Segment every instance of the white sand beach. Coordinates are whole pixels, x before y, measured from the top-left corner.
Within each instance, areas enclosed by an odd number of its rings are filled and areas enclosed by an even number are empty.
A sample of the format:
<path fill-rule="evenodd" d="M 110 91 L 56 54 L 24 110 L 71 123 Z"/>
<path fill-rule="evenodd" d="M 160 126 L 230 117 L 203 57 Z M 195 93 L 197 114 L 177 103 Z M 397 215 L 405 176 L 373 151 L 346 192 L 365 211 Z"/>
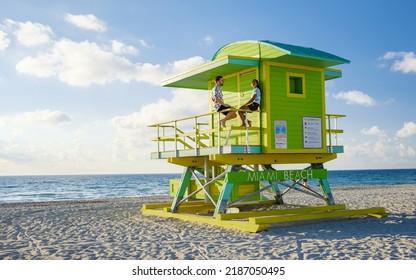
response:
<path fill-rule="evenodd" d="M 252 260 L 269 259 L 292 260 L 314 259 L 319 260 L 416 260 L 416 185 L 402 185 L 398 186 L 334 187 L 333 192 L 336 203 L 345 203 L 349 209 L 384 206 L 390 215 L 384 219 L 366 218 L 323 220 L 287 226 L 280 225 L 259 233 L 249 233 L 192 222 L 141 215 L 142 203 L 169 201 L 169 197 L 151 197 L 116 199 L 97 201 L 84 201 L 0 204 L 0 259 L 33 259 L 37 260 L 64 259 L 179 260 L 216 260 L 220 259 L 233 260 L 248 259 Z M 317 203 L 301 194 L 292 192 L 285 199 L 286 203 L 312 204 Z"/>

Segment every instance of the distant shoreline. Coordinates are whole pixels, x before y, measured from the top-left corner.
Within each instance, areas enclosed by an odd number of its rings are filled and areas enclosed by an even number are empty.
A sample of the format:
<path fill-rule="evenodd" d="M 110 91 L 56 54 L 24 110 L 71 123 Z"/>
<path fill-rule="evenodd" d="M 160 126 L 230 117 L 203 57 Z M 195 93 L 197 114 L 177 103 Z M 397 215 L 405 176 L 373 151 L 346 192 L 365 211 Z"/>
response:
<path fill-rule="evenodd" d="M 57 206 L 61 205 L 94 204 L 106 203 L 115 202 L 121 202 L 119 203 L 136 201 L 145 202 L 152 201 L 160 199 L 163 200 L 171 200 L 172 198 L 167 195 L 147 195 L 145 196 L 122 197 L 118 197 L 99 199 L 82 199 L 70 200 L 72 199 L 64 200 L 36 201 L 8 202 L 0 201 L 0 208 L 4 207 L 37 206 Z M 373 185 L 351 186 L 331 186 L 332 191 L 340 189 L 346 189 L 351 190 L 365 188 L 373 188 L 371 189 L 380 188 L 384 189 L 387 188 L 414 187 L 416 188 L 416 184 L 396 184 L 394 185 Z"/>
<path fill-rule="evenodd" d="M 99 174 L 101 173 L 93 174 L 25 174 L 21 175 L 17 174 L 5 175 L 0 174 L 0 178 L 3 177 L 37 177 L 46 176 L 44 177 L 51 176 L 125 176 L 148 175 L 181 175 L 181 172 L 175 172 L 171 173 L 105 173 Z M 330 172 L 337 172 L 360 171 L 390 171 L 411 170 L 415 170 L 416 172 L 416 168 L 384 168 L 380 169 L 378 168 L 370 169 L 372 168 L 360 169 L 332 169 L 324 168 L 327 169 L 329 173 Z"/>

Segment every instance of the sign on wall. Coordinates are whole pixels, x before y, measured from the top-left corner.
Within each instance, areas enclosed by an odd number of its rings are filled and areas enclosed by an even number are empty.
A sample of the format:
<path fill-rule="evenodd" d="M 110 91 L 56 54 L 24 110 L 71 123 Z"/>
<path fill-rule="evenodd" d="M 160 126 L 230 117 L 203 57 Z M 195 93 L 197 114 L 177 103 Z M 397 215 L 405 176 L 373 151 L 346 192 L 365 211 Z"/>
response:
<path fill-rule="evenodd" d="M 322 148 L 322 119 L 319 117 L 303 117 L 303 147 L 306 148 Z"/>
<path fill-rule="evenodd" d="M 275 149 L 287 149 L 287 126 L 286 121 L 277 120 L 275 121 L 274 122 L 275 142 Z"/>

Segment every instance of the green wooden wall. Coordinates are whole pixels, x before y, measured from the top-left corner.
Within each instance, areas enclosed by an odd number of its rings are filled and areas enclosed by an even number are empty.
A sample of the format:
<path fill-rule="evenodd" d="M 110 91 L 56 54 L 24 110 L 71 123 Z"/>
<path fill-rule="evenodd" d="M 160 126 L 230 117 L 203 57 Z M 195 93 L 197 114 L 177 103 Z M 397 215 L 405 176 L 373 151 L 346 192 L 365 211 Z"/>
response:
<path fill-rule="evenodd" d="M 296 150 L 303 149 L 303 130 L 302 117 L 321 117 L 323 125 L 325 122 L 324 113 L 322 73 L 318 68 L 316 71 L 304 69 L 279 66 L 270 66 L 269 71 L 269 82 L 268 99 L 270 111 L 267 117 L 268 128 L 264 131 L 268 134 L 266 144 L 267 151 L 279 152 L 282 149 L 275 149 L 274 142 L 274 121 L 279 120 L 286 121 L 287 127 L 287 150 Z M 289 73 L 304 74 L 305 80 L 304 98 L 300 97 L 294 97 L 288 96 L 287 86 L 288 88 L 287 75 Z"/>

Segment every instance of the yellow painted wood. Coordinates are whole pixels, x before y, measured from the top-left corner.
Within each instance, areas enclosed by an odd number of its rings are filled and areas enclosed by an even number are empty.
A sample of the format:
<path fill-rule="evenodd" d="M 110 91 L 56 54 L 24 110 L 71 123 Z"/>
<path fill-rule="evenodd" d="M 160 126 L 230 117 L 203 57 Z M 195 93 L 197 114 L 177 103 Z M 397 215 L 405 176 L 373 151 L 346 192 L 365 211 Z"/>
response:
<path fill-rule="evenodd" d="M 171 206 L 172 203 L 156 203 L 152 204 L 146 204 L 142 206 L 142 210 L 156 209 L 166 207 Z"/>
<path fill-rule="evenodd" d="M 257 217 L 249 218 L 249 222 L 255 224 L 265 224 L 285 222 L 290 222 L 320 219 L 332 218 L 354 216 L 359 216 L 373 214 L 380 214 L 380 215 L 385 213 L 385 208 L 369 208 L 367 209 L 362 209 L 346 210 L 326 212 L 302 214 L 287 215 L 275 216 Z"/>
<path fill-rule="evenodd" d="M 254 233 L 262 231 L 268 228 L 270 226 L 267 224 L 251 224 L 247 222 L 233 221 L 225 221 L 214 219 L 210 216 L 203 216 L 191 214 L 176 213 L 166 212 L 159 210 L 149 209 L 145 209 L 141 212 L 146 215 L 157 215 L 155 216 L 174 218 L 186 221 L 201 222 L 216 226 L 220 226 L 225 228 L 234 229 L 250 232 Z"/>
<path fill-rule="evenodd" d="M 216 218 L 221 220 L 242 219 L 254 217 L 271 216 L 279 215 L 298 214 L 316 212 L 331 211 L 338 210 L 342 210 L 346 209 L 345 204 L 338 204 L 336 205 L 308 207 L 303 207 L 283 209 L 271 210 L 260 211 L 246 212 L 237 213 L 223 214 L 217 214 Z"/>
<path fill-rule="evenodd" d="M 259 131 L 260 129 L 260 127 L 253 126 L 251 127 L 246 127 L 238 126 L 230 125 L 232 126 L 222 127 L 221 126 L 221 130 L 224 131 L 243 131 L 247 130 L 252 131 Z"/>
<path fill-rule="evenodd" d="M 331 118 L 342 118 L 347 116 L 344 114 L 327 114 L 325 115 Z"/>
<path fill-rule="evenodd" d="M 320 206 L 304 207 L 289 209 L 284 209 L 265 211 L 236 213 L 228 214 L 219 214 L 215 219 L 210 215 L 199 215 L 194 213 L 201 211 L 211 210 L 214 205 L 206 204 L 202 201 L 183 202 L 183 210 L 178 213 L 174 213 L 170 212 L 170 204 L 164 203 L 149 204 L 143 205 L 142 213 L 146 215 L 154 215 L 164 217 L 176 218 L 181 220 L 206 223 L 211 225 L 240 230 L 253 233 L 262 231 L 268 228 L 271 223 L 291 222 L 318 219 L 361 216 L 367 215 L 378 218 L 386 217 L 388 215 L 382 207 L 363 209 L 345 210 L 345 205 L 341 204 L 329 206 Z M 274 202 L 270 200 L 258 204 Z M 256 203 L 245 203 L 245 205 L 251 205 Z"/>
<path fill-rule="evenodd" d="M 182 208 L 187 209 L 191 209 L 193 208 L 197 210 L 200 208 L 215 208 L 214 204 L 208 203 L 207 203 L 203 200 L 195 200 L 193 201 L 188 201 L 181 203 L 180 207 L 179 208 L 179 212 Z M 261 205 L 276 204 L 275 200 L 264 200 L 260 201 L 257 201 L 253 202 L 249 201 L 243 202 L 235 205 L 232 207 L 239 207 L 251 205 Z M 170 207 L 173 204 L 168 202 L 169 203 L 156 203 L 144 204 L 142 207 L 143 210 L 157 209 L 161 209 Z"/>
<path fill-rule="evenodd" d="M 181 157 L 183 158 L 173 157 L 169 158 L 166 160 L 170 163 L 179 165 L 184 166 L 204 166 L 204 157 L 202 156 L 191 156 L 187 157 Z M 216 166 L 220 164 L 220 163 L 209 161 L 209 166 Z"/>
<path fill-rule="evenodd" d="M 203 205 L 199 205 L 191 206 L 192 205 L 185 206 L 181 205 L 178 210 L 180 214 L 181 213 L 186 213 L 184 212 L 191 213 L 195 213 L 205 211 L 214 210 L 215 208 L 216 207 L 212 204 L 207 204 Z"/>
<path fill-rule="evenodd" d="M 144 204 L 142 207 L 143 210 L 154 209 L 169 207 L 172 205 L 172 202 L 167 202 L 165 203 L 156 203 Z M 198 200 L 194 201 L 190 201 L 184 202 L 180 205 L 183 206 L 191 206 L 204 205 L 205 203 L 205 202 L 201 200 Z"/>
<path fill-rule="evenodd" d="M 333 129 L 329 130 L 326 130 L 327 135 L 328 133 L 335 134 L 340 134 L 344 132 L 343 129 Z"/>
<path fill-rule="evenodd" d="M 388 214 L 386 213 L 371 213 L 373 214 L 369 214 L 367 215 L 375 218 L 383 218 L 388 216 Z"/>
<path fill-rule="evenodd" d="M 337 158 L 336 154 L 317 153 L 307 154 L 280 153 L 278 154 L 223 154 L 213 154 L 208 156 L 212 162 L 216 162 L 220 164 L 278 164 L 301 163 L 323 163 Z"/>

